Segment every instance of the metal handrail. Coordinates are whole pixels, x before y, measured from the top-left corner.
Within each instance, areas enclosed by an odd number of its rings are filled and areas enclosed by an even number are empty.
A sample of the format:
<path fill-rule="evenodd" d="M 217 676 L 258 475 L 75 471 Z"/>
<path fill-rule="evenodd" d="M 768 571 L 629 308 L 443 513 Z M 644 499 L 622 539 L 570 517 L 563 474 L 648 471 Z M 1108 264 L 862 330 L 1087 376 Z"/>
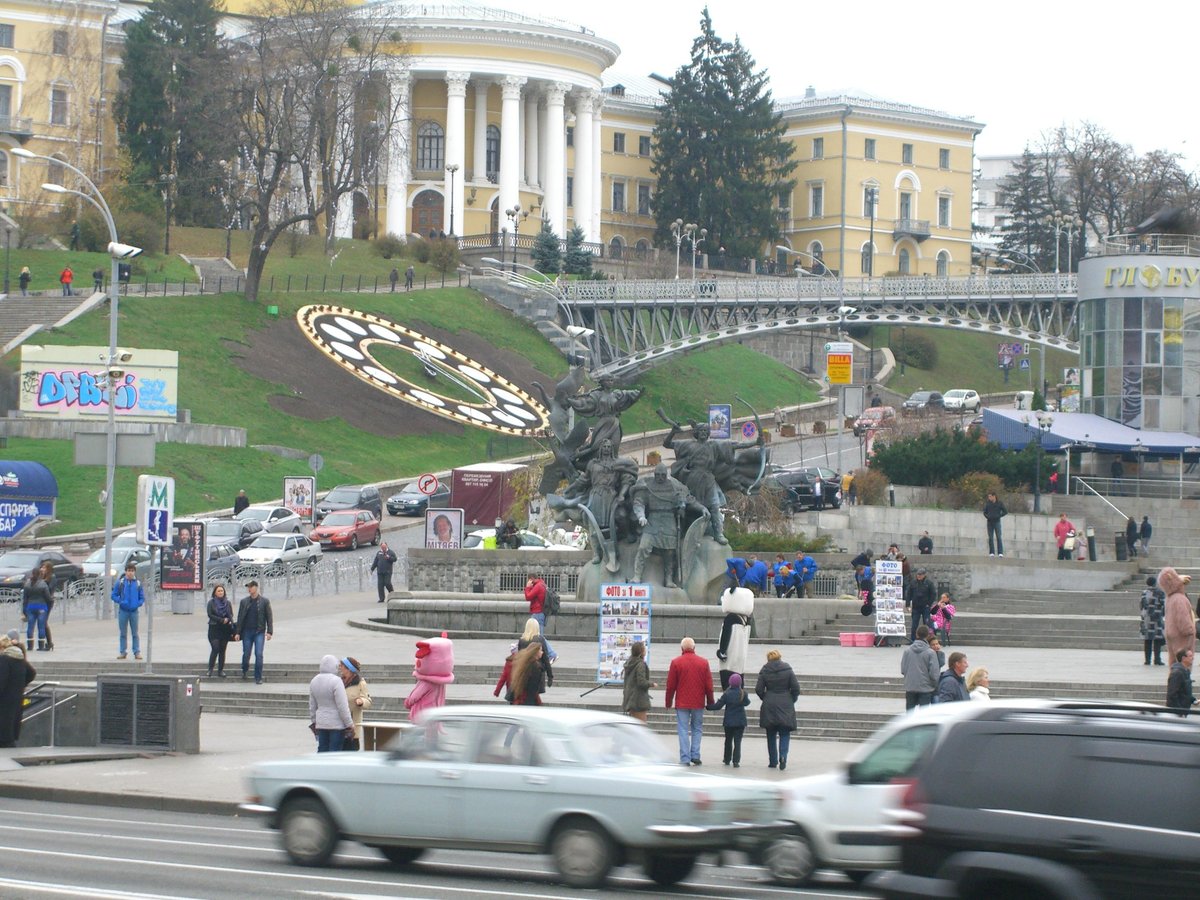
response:
<path fill-rule="evenodd" d="M 78 692 L 60 698 L 57 693 L 60 683 L 56 681 L 46 681 L 35 685 L 24 692 L 26 696 L 33 695 L 46 688 L 50 688 L 50 702 L 48 708 L 35 711 L 27 716 L 23 716 L 23 721 L 32 721 L 48 711 L 50 715 L 50 724 L 49 747 L 55 747 L 56 717 L 57 706 L 70 702 L 79 696 Z"/>
<path fill-rule="evenodd" d="M 1077 485 L 1081 486 L 1101 500 L 1119 516 L 1123 519 L 1127 520 L 1129 516 L 1118 508 L 1099 492 L 1086 482 L 1084 478 L 1075 475 L 1074 480 Z"/>

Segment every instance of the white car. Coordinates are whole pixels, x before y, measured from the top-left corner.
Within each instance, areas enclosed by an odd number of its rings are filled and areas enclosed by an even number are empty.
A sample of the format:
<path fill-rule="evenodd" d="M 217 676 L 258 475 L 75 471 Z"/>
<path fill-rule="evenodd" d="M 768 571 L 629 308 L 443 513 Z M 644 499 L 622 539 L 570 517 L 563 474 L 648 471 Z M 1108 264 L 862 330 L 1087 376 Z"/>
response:
<path fill-rule="evenodd" d="M 552 543 L 545 538 L 531 531 L 522 529 L 518 531 L 521 542 L 520 550 L 574 551 L 581 548 L 567 544 Z M 474 530 L 463 539 L 462 549 L 495 549 L 491 540 L 496 537 L 496 528 Z M 485 539 L 489 543 L 485 548 Z"/>
<path fill-rule="evenodd" d="M 964 389 L 953 389 L 943 394 L 943 406 L 948 411 L 967 411 L 974 412 L 978 411 L 981 405 L 981 399 L 977 391 Z"/>
<path fill-rule="evenodd" d="M 239 568 L 243 569 L 251 567 L 265 574 L 280 574 L 285 571 L 301 567 L 311 570 L 322 558 L 322 548 L 303 535 L 295 534 L 262 534 L 248 546 L 238 551 L 240 561 Z"/>
<path fill-rule="evenodd" d="M 255 519 L 263 525 L 266 532 L 273 533 L 301 533 L 306 523 L 301 520 L 300 516 L 290 509 L 285 507 L 251 506 L 239 513 L 237 519 Z"/>

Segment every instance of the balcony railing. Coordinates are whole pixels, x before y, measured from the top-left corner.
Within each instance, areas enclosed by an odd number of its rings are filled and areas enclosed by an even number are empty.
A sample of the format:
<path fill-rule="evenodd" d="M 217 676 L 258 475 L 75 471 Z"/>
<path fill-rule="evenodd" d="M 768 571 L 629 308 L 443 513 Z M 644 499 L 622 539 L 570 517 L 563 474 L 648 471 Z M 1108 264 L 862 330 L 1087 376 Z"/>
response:
<path fill-rule="evenodd" d="M 0 116 L 0 133 L 18 136 L 31 136 L 33 133 L 31 117 L 5 116 Z"/>
<path fill-rule="evenodd" d="M 904 237 L 910 237 L 920 241 L 930 237 L 930 221 L 907 218 L 894 219 L 893 232 L 893 238 L 898 239 Z"/>

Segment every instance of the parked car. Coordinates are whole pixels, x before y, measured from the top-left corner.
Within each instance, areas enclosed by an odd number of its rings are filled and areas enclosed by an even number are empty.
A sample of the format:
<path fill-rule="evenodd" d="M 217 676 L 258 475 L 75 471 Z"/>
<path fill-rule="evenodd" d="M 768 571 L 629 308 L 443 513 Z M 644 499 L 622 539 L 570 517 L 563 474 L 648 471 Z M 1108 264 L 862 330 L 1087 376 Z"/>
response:
<path fill-rule="evenodd" d="M 941 411 L 943 407 L 943 399 L 941 393 L 934 391 L 921 390 L 913 393 L 902 404 L 902 413 L 906 415 L 935 413 Z"/>
<path fill-rule="evenodd" d="M 150 548 L 142 545 L 118 546 L 114 540 L 111 557 L 110 574 L 114 579 L 124 574 L 125 566 L 131 562 L 135 565 L 137 578 L 147 584 L 152 582 L 152 572 L 153 556 Z M 100 547 L 91 553 L 81 564 L 84 576 L 101 577 L 104 573 L 105 547 Z"/>
<path fill-rule="evenodd" d="M 672 885 L 687 877 L 701 852 L 727 847 L 753 851 L 779 831 L 780 789 L 763 781 L 699 773 L 673 763 L 663 743 L 645 726 L 620 715 L 583 709 L 457 705 L 427 711 L 419 725 L 406 728 L 387 751 L 315 755 L 256 765 L 247 776 L 251 797 L 241 810 L 265 816 L 270 827 L 280 829 L 283 849 L 297 865 L 327 865 L 342 839 L 352 839 L 378 850 L 395 866 L 407 866 L 432 847 L 548 854 L 560 879 L 577 890 L 600 887 L 614 866 L 638 861 L 656 884 Z"/>
<path fill-rule="evenodd" d="M 388 497 L 386 504 L 388 512 L 392 515 L 417 516 L 423 515 L 428 508 L 448 508 L 450 500 L 450 490 L 447 485 L 439 482 L 437 487 L 431 495 L 426 495 L 419 490 L 415 482 L 403 487 L 400 491 Z"/>
<path fill-rule="evenodd" d="M 942 400 L 944 408 L 949 411 L 977 412 L 981 405 L 981 398 L 976 391 L 965 389 L 952 389 L 943 395 Z"/>
<path fill-rule="evenodd" d="M 287 534 L 263 534 L 247 547 L 238 551 L 241 568 L 268 574 L 280 574 L 298 566 L 311 569 L 319 562 L 322 556 L 321 547 L 303 535 Z"/>
<path fill-rule="evenodd" d="M 207 544 L 226 543 L 232 544 L 239 551 L 248 546 L 261 535 L 266 533 L 263 523 L 255 519 L 222 518 L 203 520 L 205 525 L 205 539 Z"/>
<path fill-rule="evenodd" d="M 896 419 L 896 411 L 894 407 L 888 406 L 879 406 L 866 409 L 856 420 L 853 427 L 853 432 L 856 437 L 863 437 L 867 432 L 887 428 L 894 427 Z"/>
<path fill-rule="evenodd" d="M 818 506 L 815 488 L 816 474 L 810 470 L 795 471 L 790 479 L 789 489 L 794 496 L 794 509 L 812 509 Z M 830 472 L 830 475 L 821 474 L 821 492 L 826 508 L 840 508 L 842 501 L 842 496 L 839 476 L 831 470 L 822 470 Z"/>
<path fill-rule="evenodd" d="M 363 509 L 371 511 L 378 519 L 382 519 L 382 502 L 378 489 L 369 485 L 339 485 L 330 491 L 318 504 L 315 510 L 316 523 L 320 524 L 328 513 L 336 510 Z"/>
<path fill-rule="evenodd" d="M 381 537 L 381 523 L 370 511 L 352 509 L 332 512 L 327 515 L 319 526 L 309 533 L 309 537 L 312 541 L 320 544 L 323 549 L 341 548 L 356 550 L 360 544 L 379 544 Z"/>
<path fill-rule="evenodd" d="M 519 550 L 573 551 L 580 548 L 566 544 L 556 544 L 533 532 L 523 529 L 518 532 L 521 542 Z M 490 548 L 494 548 L 494 544 L 488 540 L 496 537 L 496 528 L 489 528 L 474 531 L 465 536 L 462 542 L 462 549 L 484 549 L 487 540 Z"/>
<path fill-rule="evenodd" d="M 937 742 L 931 744 L 890 816 L 895 823 L 888 831 L 900 839 L 900 870 L 873 875 L 869 884 L 887 897 L 1126 898 L 1192 896 L 1200 870 L 1196 850 L 1200 821 L 1200 781 L 1192 776 L 1200 766 L 1200 724 L 1174 710 L 1136 703 L 1007 701 L 951 704 L 967 708 L 950 721 Z"/>
<path fill-rule="evenodd" d="M 230 579 L 232 571 L 241 564 L 241 557 L 234 546 L 228 543 L 214 544 L 210 542 L 205 567 L 205 580 L 210 583 Z"/>
<path fill-rule="evenodd" d="M 263 526 L 265 531 L 271 533 L 301 533 L 305 524 L 297 513 L 285 507 L 251 506 L 242 511 L 236 518 L 241 519 L 253 519 L 259 521 Z"/>
<path fill-rule="evenodd" d="M 25 579 L 33 569 L 48 561 L 52 564 L 54 571 L 54 580 L 53 589 L 57 592 L 72 582 L 82 578 L 84 574 L 82 566 L 72 561 L 60 552 L 52 550 L 22 549 L 12 549 L 0 555 L 0 589 L 20 589 Z"/>

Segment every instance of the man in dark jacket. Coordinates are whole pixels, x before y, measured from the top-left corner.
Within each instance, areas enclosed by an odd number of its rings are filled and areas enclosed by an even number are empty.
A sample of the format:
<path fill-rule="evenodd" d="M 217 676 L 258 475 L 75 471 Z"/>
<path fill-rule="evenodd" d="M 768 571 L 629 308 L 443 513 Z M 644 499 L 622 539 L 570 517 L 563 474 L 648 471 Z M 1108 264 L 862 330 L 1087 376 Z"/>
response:
<path fill-rule="evenodd" d="M 1166 702 L 1167 707 L 1181 710 L 1181 715 L 1187 715 L 1187 711 L 1197 702 L 1193 692 L 1192 676 L 1191 671 L 1194 659 L 1194 651 L 1188 647 L 1178 651 L 1169 671 Z"/>
<path fill-rule="evenodd" d="M 1138 524 L 1132 516 L 1127 519 L 1125 539 L 1126 541 L 1129 559 L 1133 559 L 1137 557 L 1137 547 L 1139 536 L 1139 531 Z"/>
<path fill-rule="evenodd" d="M 929 705 L 934 693 L 938 686 L 940 668 L 936 654 L 927 641 L 929 630 L 927 626 L 922 624 L 916 630 L 916 638 L 902 654 L 901 671 L 904 681 L 907 711 L 917 706 Z"/>
<path fill-rule="evenodd" d="M 233 505 L 233 515 L 237 516 L 250 506 L 250 502 L 245 490 L 241 488 L 235 498 Z"/>
<path fill-rule="evenodd" d="M 387 592 L 394 590 L 392 583 L 393 566 L 397 561 L 397 554 L 389 548 L 385 541 L 375 556 L 371 565 L 371 571 L 376 573 L 379 603 L 385 602 Z"/>
<path fill-rule="evenodd" d="M 246 585 L 249 595 L 240 601 L 233 640 L 243 641 L 242 672 L 242 679 L 247 681 L 251 651 L 255 654 L 254 678 L 256 684 L 262 684 L 264 643 L 273 637 L 273 618 L 270 601 L 259 592 L 259 586 L 257 580 L 250 580 Z"/>
<path fill-rule="evenodd" d="M 1143 555 L 1148 555 L 1150 542 L 1152 534 L 1152 526 L 1148 519 L 1148 516 L 1143 516 L 1139 531 L 1139 535 L 1141 544 L 1141 550 Z"/>
<path fill-rule="evenodd" d="M 915 641 L 917 636 L 918 627 L 922 625 L 930 626 L 930 611 L 936 599 L 934 584 L 928 579 L 926 569 L 922 567 L 917 569 L 915 578 L 910 581 L 905 592 L 905 608 L 911 607 L 911 617 L 910 640 Z"/>
<path fill-rule="evenodd" d="M 927 530 L 922 535 L 917 544 L 919 554 L 924 555 L 931 555 L 933 552 L 933 541 Z"/>
<path fill-rule="evenodd" d="M 950 654 L 947 669 L 941 674 L 933 702 L 939 703 L 961 701 L 970 701 L 970 696 L 966 688 L 964 676 L 968 666 L 967 658 L 964 653 L 957 651 Z"/>
<path fill-rule="evenodd" d="M 986 521 L 989 550 L 989 556 L 1004 556 L 1001 522 L 1002 518 L 1008 514 L 1004 505 L 998 498 L 997 493 L 989 492 L 982 511 Z"/>

